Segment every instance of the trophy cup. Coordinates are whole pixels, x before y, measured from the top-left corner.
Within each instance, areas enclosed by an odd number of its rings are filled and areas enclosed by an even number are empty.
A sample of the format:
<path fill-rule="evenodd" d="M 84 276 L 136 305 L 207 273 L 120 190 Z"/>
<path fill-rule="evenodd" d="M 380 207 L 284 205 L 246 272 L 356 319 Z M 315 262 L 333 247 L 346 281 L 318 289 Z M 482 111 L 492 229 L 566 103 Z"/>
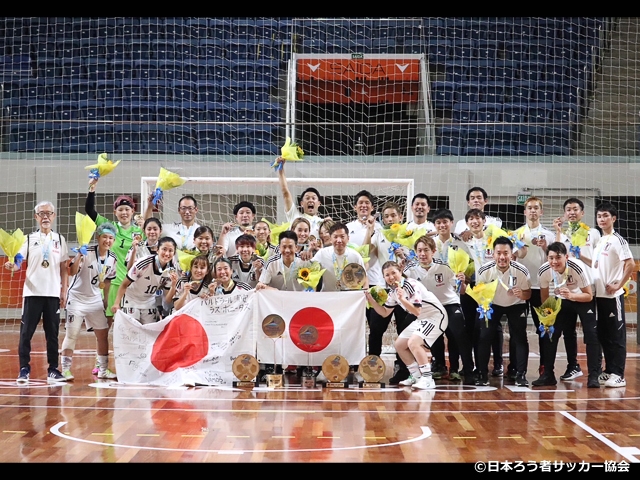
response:
<path fill-rule="evenodd" d="M 385 364 L 379 356 L 375 355 L 368 355 L 362 359 L 359 365 L 359 370 L 358 370 L 364 381 L 358 384 L 359 388 L 384 388 L 385 384 L 379 381 L 384 377 L 386 369 Z"/>
<path fill-rule="evenodd" d="M 276 373 L 277 369 L 276 358 L 276 340 L 282 337 L 286 327 L 285 323 L 282 317 L 276 314 L 270 314 L 265 317 L 262 323 L 262 329 L 264 334 L 273 340 L 274 344 L 274 374 L 266 374 L 267 386 L 269 388 L 282 388 L 284 385 L 284 375 Z"/>
<path fill-rule="evenodd" d="M 322 371 L 327 379 L 327 381 L 324 385 L 325 388 L 349 388 L 349 383 L 345 380 L 349 373 L 350 368 L 347 360 L 343 357 L 339 355 L 329 355 L 322 364 Z"/>
<path fill-rule="evenodd" d="M 364 267 L 356 263 L 351 263 L 346 265 L 342 272 L 340 280 L 341 287 L 346 290 L 362 290 L 367 280 L 366 271 Z"/>
<path fill-rule="evenodd" d="M 299 334 L 300 342 L 305 345 L 314 345 L 318 339 L 318 330 L 313 325 L 304 325 L 299 330 Z M 308 358 L 307 367 L 303 369 L 301 377 L 301 384 L 302 388 L 315 388 L 316 384 L 316 380 L 312 370 L 310 358 L 310 353 L 308 353 Z"/>
<path fill-rule="evenodd" d="M 233 387 L 242 388 L 247 388 L 251 389 L 259 385 L 257 378 L 259 371 L 259 364 L 256 358 L 249 354 L 242 354 L 235 359 L 232 365 L 232 371 L 238 380 L 239 381 L 233 381 Z"/>

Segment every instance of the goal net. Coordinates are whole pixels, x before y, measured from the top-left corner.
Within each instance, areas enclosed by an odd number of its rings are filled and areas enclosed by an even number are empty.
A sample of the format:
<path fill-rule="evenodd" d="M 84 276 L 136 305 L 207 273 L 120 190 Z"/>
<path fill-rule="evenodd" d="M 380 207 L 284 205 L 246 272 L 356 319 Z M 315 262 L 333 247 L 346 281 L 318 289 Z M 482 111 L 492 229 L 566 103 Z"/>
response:
<path fill-rule="evenodd" d="M 352 195 L 365 188 L 380 198 L 408 198 L 406 178 L 413 180 L 413 191 L 429 195 L 432 215 L 439 208 L 449 208 L 458 221 L 469 209 L 464 195 L 472 185 L 488 191 L 487 213 L 501 217 L 509 230 L 524 224 L 522 201 L 530 194 L 543 198 L 545 225 L 561 213 L 564 199 L 575 196 L 585 201 L 585 223 L 595 226 L 595 205 L 608 199 L 620 210 L 616 228 L 630 243 L 635 258 L 639 258 L 638 135 L 638 17 L 415 17 L 393 18 L 221 17 L 1 17 L 0 28 L 0 228 L 34 231 L 33 206 L 44 199 L 53 202 L 58 213 L 54 227 L 76 247 L 74 212 L 83 212 L 87 189 L 87 167 L 102 153 L 122 163 L 109 175 L 99 180 L 96 198 L 98 212 L 113 219 L 112 203 L 119 194 L 131 194 L 141 207 L 146 201 L 140 179 L 157 177 L 161 165 L 191 180 L 183 187 L 167 192 L 161 219 L 177 222 L 177 201 L 182 194 L 194 194 L 200 205 L 199 218 L 217 233 L 238 200 L 252 200 L 258 207 L 258 216 L 284 221 L 279 189 L 271 163 L 289 136 L 307 152 L 304 161 L 285 166 L 294 198 L 311 182 L 325 197 L 325 214 L 349 219 Z M 0 314 L 12 328 L 19 326 L 23 274 L 13 276 L 0 272 Z M 628 320 L 635 321 L 636 297 L 627 297 Z M 197 179 L 237 179 L 208 184 Z"/>

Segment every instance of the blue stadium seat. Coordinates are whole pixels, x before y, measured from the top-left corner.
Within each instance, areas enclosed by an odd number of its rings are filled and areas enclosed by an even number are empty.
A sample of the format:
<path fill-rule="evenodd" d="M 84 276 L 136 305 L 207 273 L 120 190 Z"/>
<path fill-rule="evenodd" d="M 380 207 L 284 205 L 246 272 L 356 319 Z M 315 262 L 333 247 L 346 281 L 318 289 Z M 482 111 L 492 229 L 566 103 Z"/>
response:
<path fill-rule="evenodd" d="M 149 40 L 143 39 L 141 38 L 131 42 L 126 46 L 127 49 L 125 54 L 126 58 L 133 61 L 148 60 L 154 58 L 154 52 L 152 44 Z"/>
<path fill-rule="evenodd" d="M 273 102 L 256 102 L 255 107 L 256 105 L 255 119 L 256 121 L 274 124 L 281 121 L 280 104 Z"/>
<path fill-rule="evenodd" d="M 200 58 L 209 59 L 220 59 L 224 57 L 225 53 L 225 45 L 226 41 L 218 39 L 208 39 L 201 39 L 199 43 L 199 54 Z"/>
<path fill-rule="evenodd" d="M 433 107 L 437 109 L 449 109 L 453 108 L 455 91 L 457 84 L 454 82 L 434 81 L 432 84 L 432 99 Z"/>
<path fill-rule="evenodd" d="M 477 109 L 477 114 L 476 118 L 478 122 L 495 123 L 501 121 L 502 104 L 498 103 L 479 103 Z"/>
<path fill-rule="evenodd" d="M 43 100 L 33 99 L 28 101 L 29 114 L 29 118 L 33 120 L 43 121 L 46 120 L 52 120 L 56 119 L 55 111 L 52 103 L 46 102 Z"/>
<path fill-rule="evenodd" d="M 182 104 L 171 101 L 158 101 L 156 105 L 156 117 L 157 121 L 162 122 L 181 122 L 183 117 Z"/>
<path fill-rule="evenodd" d="M 190 126 L 186 125 L 167 125 L 165 131 L 167 144 L 172 145 L 173 153 L 178 154 L 194 154 L 198 153 L 197 135 L 194 133 L 194 129 Z"/>
<path fill-rule="evenodd" d="M 165 39 L 169 42 L 179 39 L 183 38 L 185 34 L 185 17 L 169 17 L 165 18 L 164 27 L 164 33 Z"/>
<path fill-rule="evenodd" d="M 9 151 L 14 152 L 34 152 L 36 148 L 35 123 L 11 123 L 9 130 L 10 139 L 9 140 Z"/>
<path fill-rule="evenodd" d="M 440 137 L 440 141 L 437 143 L 436 150 L 437 155 L 451 155 L 458 156 L 462 154 L 465 144 L 461 129 L 459 126 L 448 126 L 441 128 Z"/>
<path fill-rule="evenodd" d="M 156 104 L 144 101 L 137 101 L 130 104 L 130 120 L 133 122 L 155 122 L 157 117 Z"/>
<path fill-rule="evenodd" d="M 527 120 L 528 104 L 510 103 L 505 103 L 503 106 L 503 121 L 509 123 L 523 123 Z"/>
<path fill-rule="evenodd" d="M 105 100 L 104 105 L 104 119 L 115 122 L 125 122 L 130 121 L 130 102 L 126 102 L 121 100 Z"/>
<path fill-rule="evenodd" d="M 122 100 L 123 97 L 122 92 L 122 82 L 119 80 L 100 80 L 95 82 L 96 94 L 96 99 L 104 101 L 111 100 Z"/>
<path fill-rule="evenodd" d="M 552 102 L 530 102 L 528 110 L 528 121 L 532 123 L 545 123 L 551 121 L 551 116 L 554 106 Z"/>
<path fill-rule="evenodd" d="M 480 85 L 476 82 L 463 82 L 458 84 L 458 86 L 454 94 L 454 102 L 459 103 L 476 103 L 480 101 Z"/>
<path fill-rule="evenodd" d="M 128 100 L 132 102 L 146 101 L 148 100 L 147 85 L 147 80 L 141 79 L 126 79 L 121 81 L 121 91 L 123 100 Z"/>
<path fill-rule="evenodd" d="M 227 39 L 232 37 L 232 23 L 231 19 L 227 18 L 217 18 L 209 18 L 208 22 L 209 32 L 211 38 L 222 39 Z"/>
<path fill-rule="evenodd" d="M 174 80 L 172 84 L 173 86 L 172 95 L 174 100 L 178 102 L 183 101 L 197 101 L 199 97 L 198 92 L 198 82 L 194 82 L 182 80 Z"/>
<path fill-rule="evenodd" d="M 256 20 L 245 18 L 240 18 L 234 20 L 231 27 L 232 35 L 234 38 L 247 40 L 256 38 L 257 29 Z"/>
<path fill-rule="evenodd" d="M 167 128 L 163 125 L 147 124 L 149 125 L 141 125 L 140 132 L 141 153 L 154 154 L 163 154 L 172 153 L 173 151 L 167 139 Z"/>
<path fill-rule="evenodd" d="M 222 90 L 221 83 L 217 81 L 201 80 L 194 84 L 195 88 L 196 96 L 197 101 L 204 102 L 217 102 L 222 100 L 221 94 Z"/>
<path fill-rule="evenodd" d="M 79 119 L 84 120 L 89 120 L 93 121 L 98 120 L 102 120 L 104 117 L 104 102 L 95 100 L 78 100 Z"/>
<path fill-rule="evenodd" d="M 209 27 L 210 27 L 209 20 L 204 17 L 199 18 L 190 18 L 186 20 L 185 25 L 185 34 L 195 40 L 212 36 L 212 34 Z"/>
<path fill-rule="evenodd" d="M 54 119 L 63 121 L 76 120 L 80 119 L 80 106 L 78 102 L 66 101 L 62 101 L 53 103 L 54 115 Z"/>
<path fill-rule="evenodd" d="M 225 142 L 224 131 L 225 127 L 223 125 L 201 124 L 197 126 L 198 143 L 197 147 L 200 154 L 224 154 L 228 153 L 227 143 Z"/>
<path fill-rule="evenodd" d="M 73 124 L 66 124 L 62 126 L 61 145 L 61 153 L 88 153 L 87 135 L 86 124 Z"/>
<path fill-rule="evenodd" d="M 201 40 L 189 39 L 183 39 L 175 41 L 173 45 L 173 57 L 178 61 L 185 61 L 189 59 L 195 59 L 199 58 L 200 54 L 200 44 L 203 40 L 207 40 L 206 38 Z"/>
<path fill-rule="evenodd" d="M 274 136 L 276 128 L 268 125 L 251 127 L 248 132 L 248 144 L 253 154 L 260 155 L 277 155 L 279 151 L 279 146 L 276 142 L 276 138 Z"/>
<path fill-rule="evenodd" d="M 182 109 L 181 115 L 184 122 L 196 123 L 199 122 L 209 121 L 209 113 L 207 108 L 207 104 L 204 102 L 189 101 L 185 101 L 181 103 Z"/>
<path fill-rule="evenodd" d="M 131 153 L 136 154 L 140 153 L 146 149 L 146 145 L 142 144 L 141 126 L 135 123 L 127 124 L 117 124 L 114 128 L 114 144 L 115 150 L 119 153 Z"/>
<path fill-rule="evenodd" d="M 225 123 L 231 121 L 232 116 L 232 112 L 230 108 L 227 103 L 223 102 L 206 104 L 206 110 L 208 114 L 208 120 L 214 122 Z"/>
<path fill-rule="evenodd" d="M 40 122 L 35 125 L 36 149 L 37 151 L 45 153 L 56 153 L 61 150 L 62 140 L 60 124 L 52 122 Z"/>
<path fill-rule="evenodd" d="M 453 110 L 453 121 L 463 123 L 471 122 L 475 122 L 477 115 L 477 103 L 469 103 L 465 102 L 463 103 L 455 103 Z"/>
<path fill-rule="evenodd" d="M 480 86 L 480 101 L 487 103 L 497 103 L 502 104 L 505 100 L 505 87 L 504 83 L 496 81 L 497 82 L 487 82 Z"/>

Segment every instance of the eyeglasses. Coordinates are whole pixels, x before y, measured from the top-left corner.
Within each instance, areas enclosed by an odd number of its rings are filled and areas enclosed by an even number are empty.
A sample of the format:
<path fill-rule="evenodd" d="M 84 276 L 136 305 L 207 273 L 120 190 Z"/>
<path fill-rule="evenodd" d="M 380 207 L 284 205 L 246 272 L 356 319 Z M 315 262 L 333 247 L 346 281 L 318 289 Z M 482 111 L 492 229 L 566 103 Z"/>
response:
<path fill-rule="evenodd" d="M 195 211 L 196 207 L 180 207 L 179 210 L 184 212 L 188 212 Z"/>
<path fill-rule="evenodd" d="M 35 214 L 41 218 L 49 217 L 47 218 L 49 218 L 56 214 L 54 213 L 56 212 L 38 212 Z"/>

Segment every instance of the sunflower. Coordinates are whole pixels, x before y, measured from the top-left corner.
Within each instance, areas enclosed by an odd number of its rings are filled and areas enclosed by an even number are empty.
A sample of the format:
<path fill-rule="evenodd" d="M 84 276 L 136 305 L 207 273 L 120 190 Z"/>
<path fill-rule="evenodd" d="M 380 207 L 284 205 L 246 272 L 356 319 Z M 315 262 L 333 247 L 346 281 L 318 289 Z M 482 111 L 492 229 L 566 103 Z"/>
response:
<path fill-rule="evenodd" d="M 396 232 L 400 229 L 401 225 L 399 224 L 392 224 L 390 228 L 392 231 Z"/>
<path fill-rule="evenodd" d="M 412 233 L 413 235 L 413 230 L 407 229 L 405 233 L 406 235 L 406 237 L 411 237 Z"/>
<path fill-rule="evenodd" d="M 308 281 L 310 277 L 310 274 L 311 272 L 309 268 L 301 268 L 298 273 L 298 278 L 299 278 L 304 281 Z"/>
<path fill-rule="evenodd" d="M 546 308 L 544 309 L 543 310 L 543 316 L 547 317 L 553 313 L 553 310 L 550 308 Z"/>

